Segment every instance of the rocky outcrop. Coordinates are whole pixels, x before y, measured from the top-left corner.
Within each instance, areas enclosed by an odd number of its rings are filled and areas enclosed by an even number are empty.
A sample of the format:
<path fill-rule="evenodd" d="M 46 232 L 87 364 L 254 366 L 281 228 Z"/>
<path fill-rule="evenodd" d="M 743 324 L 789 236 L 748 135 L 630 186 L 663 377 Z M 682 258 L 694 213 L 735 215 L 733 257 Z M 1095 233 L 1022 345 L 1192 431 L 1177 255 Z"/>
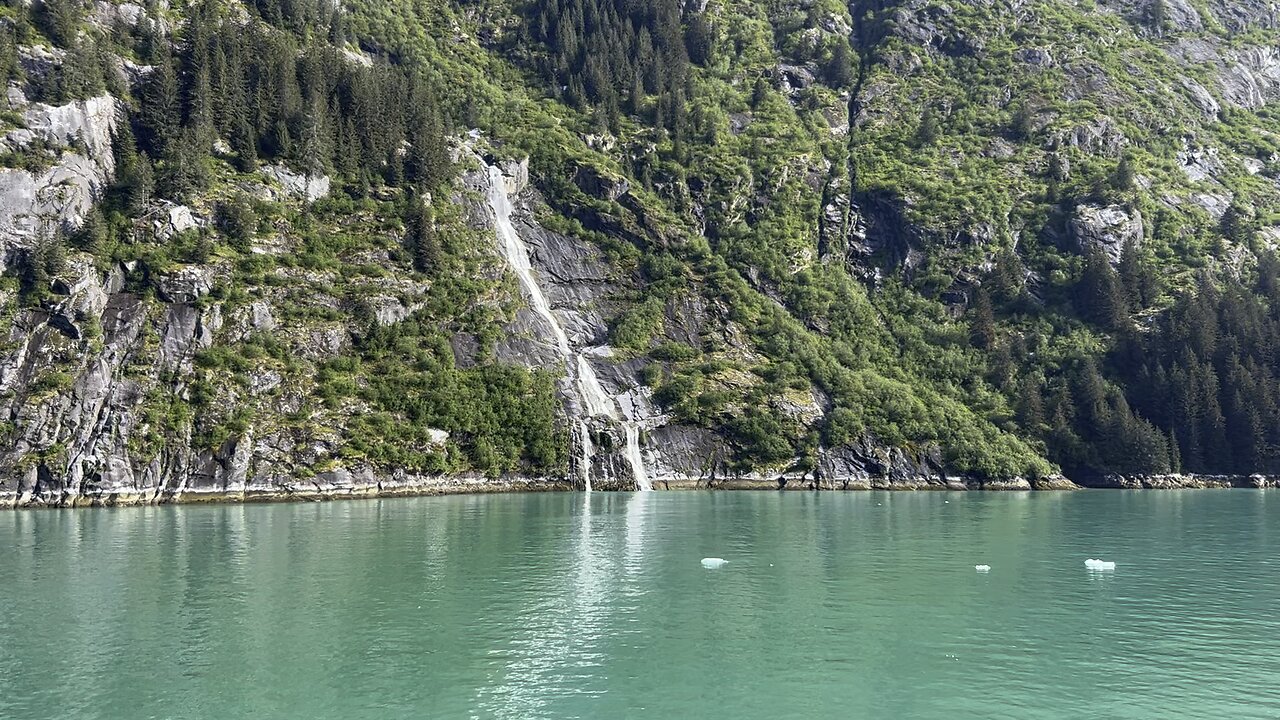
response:
<path fill-rule="evenodd" d="M 1132 475 L 1111 474 L 1099 477 L 1079 480 L 1081 484 L 1089 488 L 1174 490 L 1183 489 L 1248 488 L 1254 489 L 1280 488 L 1280 476 L 1262 475 L 1212 475 L 1190 474 Z"/>
<path fill-rule="evenodd" d="M 326 175 L 309 175 L 295 172 L 282 165 L 269 165 L 262 169 L 263 175 L 276 181 L 287 195 L 313 202 L 327 196 L 330 192 L 331 178 Z"/>
<path fill-rule="evenodd" d="M 1270 47 L 1252 47 L 1234 54 L 1233 62 L 1220 73 L 1219 78 L 1225 100 L 1238 107 L 1250 109 L 1257 109 L 1280 97 L 1280 51 Z"/>
<path fill-rule="evenodd" d="M 1140 244 L 1143 238 L 1143 218 L 1137 210 L 1128 210 L 1119 206 L 1082 205 L 1077 207 L 1068 227 L 1082 251 L 1094 248 L 1101 250 L 1114 263 L 1118 263 L 1126 243 Z"/>
<path fill-rule="evenodd" d="M 100 199 L 114 172 L 114 161 L 111 151 L 111 138 L 117 119 L 117 101 L 109 95 L 57 106 L 33 103 L 22 111 L 24 128 L 9 131 L 0 142 L 0 147 L 9 151 L 39 153 L 48 157 L 48 166 L 38 170 L 14 168 L 0 169 L 0 243 L 5 247 L 28 244 L 39 233 L 60 226 L 77 226 L 96 200 Z"/>

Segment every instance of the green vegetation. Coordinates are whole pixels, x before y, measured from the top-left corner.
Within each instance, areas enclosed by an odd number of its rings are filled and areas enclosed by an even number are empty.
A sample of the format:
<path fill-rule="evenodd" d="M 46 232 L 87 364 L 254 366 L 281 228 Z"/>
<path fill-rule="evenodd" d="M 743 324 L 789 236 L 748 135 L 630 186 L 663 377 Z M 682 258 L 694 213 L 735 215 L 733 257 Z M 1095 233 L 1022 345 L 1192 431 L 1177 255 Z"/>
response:
<path fill-rule="evenodd" d="M 1199 96 L 1218 79 L 1213 64 L 1172 56 L 1180 31 L 1165 2 L 1150 3 L 1132 17 L 1087 3 L 1025 2 L 1014 19 L 1007 3 L 709 3 L 703 13 L 675 0 L 540 0 L 531 3 L 419 1 L 254 0 L 238 10 L 214 0 L 171 7 L 169 37 L 150 19 L 133 28 L 95 28 L 78 0 L 46 0 L 28 9 L 8 6 L 0 30 L 0 77 L 23 78 L 16 45 L 48 44 L 65 52 L 59 66 L 27 84 L 49 103 L 113 91 L 129 106 L 115 143 L 118 172 L 108 198 L 67 241 L 105 267 L 128 261 L 131 289 L 155 295 L 159 278 L 191 263 L 218 269 L 207 299 L 236 309 L 270 298 L 278 327 L 219 339 L 197 355 L 192 417 L 173 412 L 174 396 L 148 397 L 149 426 L 176 438 L 187 428 L 209 449 L 254 427 L 329 428 L 330 457 L 428 473 L 565 473 L 567 437 L 552 377 L 491 360 L 515 293 L 460 207 L 450 139 L 478 127 L 495 155 L 528 159 L 544 227 L 592 243 L 610 263 L 620 291 L 607 312 L 608 338 L 676 421 L 714 431 L 730 445 L 734 470 L 812 470 L 819 448 L 872 441 L 921 457 L 939 452 L 949 472 L 983 476 L 1273 469 L 1280 401 L 1272 397 L 1276 259 L 1266 245 L 1277 216 L 1280 114 Z M 23 302 L 37 304 L 65 261 L 64 238 L 54 230 L 21 263 Z M 260 172 L 267 163 L 333 181 L 329 197 L 308 203 L 264 185 Z M 195 206 L 214 220 L 213 226 L 161 238 L 153 228 L 158 199 Z M 1278 40 L 1269 26 L 1230 30 L 1211 23 L 1201 33 L 1224 51 Z M 1101 210 L 1139 229 L 1099 243 L 1079 226 Z M 0 158 L 4 166 L 40 169 L 50 153 L 36 144 Z M 131 86 L 115 75 L 110 53 L 153 66 Z M 683 307 L 698 315 L 696 339 L 676 334 Z M 474 338 L 474 357 L 460 363 L 450 340 Z M 280 418 L 268 409 L 286 393 L 294 410 Z M 267 372 L 280 377 L 268 394 L 254 386 Z"/>

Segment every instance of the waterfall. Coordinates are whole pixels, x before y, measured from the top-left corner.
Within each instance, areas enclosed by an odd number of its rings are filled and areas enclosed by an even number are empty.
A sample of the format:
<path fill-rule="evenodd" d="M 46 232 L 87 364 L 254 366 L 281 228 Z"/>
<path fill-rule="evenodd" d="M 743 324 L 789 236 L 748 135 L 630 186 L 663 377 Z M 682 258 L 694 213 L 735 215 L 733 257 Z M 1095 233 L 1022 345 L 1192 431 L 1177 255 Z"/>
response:
<path fill-rule="evenodd" d="M 495 216 L 495 224 L 501 253 L 517 277 L 531 308 L 551 330 L 558 351 L 573 379 L 583 414 L 577 421 L 578 459 L 584 490 L 591 491 L 591 467 L 595 452 L 587 418 L 604 418 L 615 424 L 622 423 L 626 443 L 625 456 L 638 489 L 646 491 L 651 489 L 639 443 L 640 427 L 635 421 L 623 420 L 617 401 L 605 391 L 586 356 L 572 348 L 565 328 L 553 313 L 546 295 L 535 279 L 528 248 L 510 220 L 512 208 L 505 186 L 505 176 L 497 166 L 488 166 L 489 183 L 488 200 Z"/>
<path fill-rule="evenodd" d="M 578 420 L 577 423 L 580 452 L 579 465 L 584 490 L 590 493 L 592 489 L 591 480 L 591 464 L 594 457 L 594 446 L 590 434 L 590 428 L 585 420 Z"/>
<path fill-rule="evenodd" d="M 640 428 L 637 422 L 626 420 L 623 424 L 626 438 L 625 455 L 633 473 L 637 487 L 641 491 L 648 491 L 653 488 L 648 478 L 640 447 Z"/>
<path fill-rule="evenodd" d="M 561 356 L 567 360 L 571 353 L 568 337 L 562 326 L 552 313 L 548 300 L 533 276 L 531 262 L 527 248 L 511 221 L 511 205 L 505 189 L 505 179 L 501 170 L 492 165 L 489 169 L 489 202 L 495 214 L 496 226 L 502 252 L 508 263 L 517 276 L 531 307 L 546 323 L 551 329 Z"/>
<path fill-rule="evenodd" d="M 606 417 L 612 420 L 619 420 L 619 415 L 617 405 L 613 398 L 608 395 L 600 384 L 593 368 L 583 354 L 578 354 L 576 360 L 576 368 L 579 391 L 588 416 L 593 417 Z"/>

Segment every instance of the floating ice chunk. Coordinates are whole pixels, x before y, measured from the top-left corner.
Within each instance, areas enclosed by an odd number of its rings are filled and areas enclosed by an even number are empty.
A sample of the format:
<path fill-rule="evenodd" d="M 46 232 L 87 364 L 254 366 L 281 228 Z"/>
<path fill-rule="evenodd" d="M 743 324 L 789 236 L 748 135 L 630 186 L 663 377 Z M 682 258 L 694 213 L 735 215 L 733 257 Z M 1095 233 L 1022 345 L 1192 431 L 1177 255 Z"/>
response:
<path fill-rule="evenodd" d="M 979 564 L 974 566 L 975 571 L 979 573 L 988 573 L 992 568 L 988 565 L 983 564 Z"/>
<path fill-rule="evenodd" d="M 1086 568 L 1093 570 L 1105 571 L 1106 570 L 1114 570 L 1116 567 L 1116 563 L 1112 561 L 1106 561 L 1099 559 L 1090 558 L 1085 561 Z"/>
<path fill-rule="evenodd" d="M 704 558 L 700 561 L 703 567 L 709 569 L 713 569 L 720 568 L 729 562 L 726 559 L 710 557 L 708 558 Z"/>

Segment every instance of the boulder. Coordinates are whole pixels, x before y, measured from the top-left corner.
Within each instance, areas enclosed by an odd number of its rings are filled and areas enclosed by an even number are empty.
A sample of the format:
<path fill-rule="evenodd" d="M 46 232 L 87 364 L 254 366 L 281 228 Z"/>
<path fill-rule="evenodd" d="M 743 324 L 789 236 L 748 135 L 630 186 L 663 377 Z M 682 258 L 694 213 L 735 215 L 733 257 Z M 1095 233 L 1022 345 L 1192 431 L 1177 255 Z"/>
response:
<path fill-rule="evenodd" d="M 170 273 L 160 276 L 157 282 L 158 293 L 165 302 L 174 303 L 192 303 L 210 293 L 216 281 L 216 269 L 210 266 L 196 265 L 188 265 Z"/>
<path fill-rule="evenodd" d="M 295 172 L 282 165 L 268 165 L 261 170 L 263 174 L 279 183 L 287 194 L 307 201 L 312 202 L 327 196 L 330 192 L 331 180 L 327 175 L 318 176 L 306 175 Z"/>
<path fill-rule="evenodd" d="M 152 229 L 157 240 L 167 241 L 182 233 L 196 229 L 203 224 L 195 216 L 190 207 L 183 205 L 166 205 L 156 213 L 152 222 Z"/>
<path fill-rule="evenodd" d="M 1075 213 L 1069 222 L 1069 228 L 1082 252 L 1094 246 L 1104 252 L 1112 263 L 1118 263 L 1125 244 L 1130 241 L 1141 244 L 1144 234 L 1143 218 L 1137 209 L 1131 211 L 1119 206 L 1101 206 L 1089 204 L 1077 206 Z"/>
<path fill-rule="evenodd" d="M 1054 66 L 1054 58 L 1049 50 L 1042 48 L 1023 48 L 1014 52 L 1013 56 L 1015 61 L 1041 69 Z"/>

